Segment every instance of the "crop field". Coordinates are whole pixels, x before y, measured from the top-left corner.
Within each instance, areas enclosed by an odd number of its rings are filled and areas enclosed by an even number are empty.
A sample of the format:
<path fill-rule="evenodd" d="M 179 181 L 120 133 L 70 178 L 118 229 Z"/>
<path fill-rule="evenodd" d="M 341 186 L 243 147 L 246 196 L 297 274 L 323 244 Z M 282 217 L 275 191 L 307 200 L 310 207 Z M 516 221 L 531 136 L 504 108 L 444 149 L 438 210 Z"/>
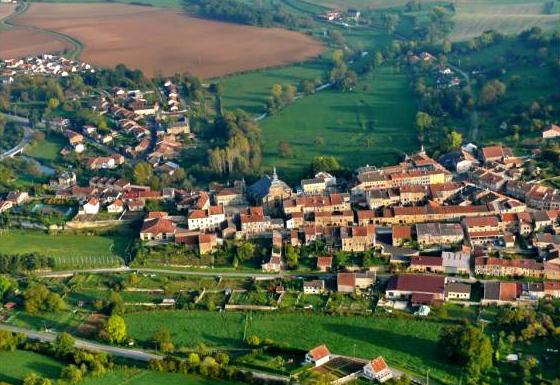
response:
<path fill-rule="evenodd" d="M 39 374 L 48 378 L 54 378 L 58 377 L 63 365 L 51 358 L 32 352 L 17 350 L 13 352 L 0 351 L 0 362 L 3 362 L 0 366 L 0 382 L 11 384 L 20 384 L 25 376 L 32 372 Z"/>
<path fill-rule="evenodd" d="M 278 113 L 261 122 L 265 141 L 265 165 L 277 167 L 282 178 L 292 182 L 298 180 L 308 168 L 313 157 L 323 155 L 334 155 L 345 167 L 354 167 L 369 164 L 381 165 L 394 163 L 403 157 L 405 152 L 413 152 L 417 147 L 416 133 L 414 127 L 415 103 L 405 74 L 396 72 L 390 67 L 383 67 L 376 75 L 359 83 L 355 90 L 345 93 L 332 90 L 326 90 L 309 97 L 302 98 Z M 278 147 L 280 142 L 288 142 L 292 151 L 292 156 L 287 158 L 278 156 Z"/>
<path fill-rule="evenodd" d="M 14 58 L 32 55 L 38 55 L 47 52 L 55 53 L 62 52 L 67 49 L 71 48 L 67 43 L 42 32 L 31 30 L 21 27 L 16 27 L 0 31 L 0 57 L 5 58 Z"/>
<path fill-rule="evenodd" d="M 556 12 L 556 8 L 552 9 L 552 14 L 545 13 L 545 1 L 528 0 L 530 1 L 512 0 L 470 0 L 456 2 L 456 14 L 454 18 L 455 26 L 450 38 L 454 41 L 463 41 L 480 35 L 483 31 L 494 30 L 506 34 L 516 34 L 524 30 L 537 26 L 545 30 L 560 30 L 560 14 Z"/>
<path fill-rule="evenodd" d="M 0 233 L 0 253 L 11 254 L 37 253 L 55 258 L 56 267 L 67 266 L 106 266 L 119 265 L 121 256 L 123 257 L 130 241 L 129 237 L 121 235 L 106 236 L 102 235 L 93 236 L 77 235 L 51 235 L 38 231 L 8 230 L 10 231 Z"/>
<path fill-rule="evenodd" d="M 455 377 L 454 369 L 441 363 L 438 357 L 436 340 L 443 324 L 427 320 L 421 320 L 375 317 L 354 316 L 350 317 L 318 314 L 314 313 L 254 313 L 250 315 L 245 313 L 185 311 L 132 312 L 125 315 L 129 334 L 138 341 L 145 343 L 156 330 L 159 325 L 165 324 L 169 328 L 174 342 L 179 345 L 194 346 L 202 342 L 216 347 L 229 348 L 243 347 L 243 336 L 255 335 L 287 343 L 291 347 L 307 350 L 325 342 L 333 353 L 351 355 L 355 352 L 357 356 L 368 359 L 382 354 L 390 365 L 419 374 L 425 374 L 426 369 L 431 368 L 431 376 L 446 383 L 450 383 Z"/>
<path fill-rule="evenodd" d="M 334 9 L 338 9 L 347 10 L 348 8 L 367 9 L 365 8 L 373 9 L 390 8 L 404 5 L 409 1 L 405 0 L 306 0 L 307 2 L 315 4 Z"/>
<path fill-rule="evenodd" d="M 265 29 L 193 18 L 174 10 L 119 4 L 55 4 L 34 3 L 26 13 L 16 19 L 18 23 L 55 31 L 78 41 L 83 45 L 81 59 L 94 65 L 111 67 L 122 62 L 131 68 L 140 69 L 148 75 L 182 73 L 188 72 L 206 78 L 300 61 L 320 55 L 324 48 L 320 42 L 300 33 L 274 28 Z"/>

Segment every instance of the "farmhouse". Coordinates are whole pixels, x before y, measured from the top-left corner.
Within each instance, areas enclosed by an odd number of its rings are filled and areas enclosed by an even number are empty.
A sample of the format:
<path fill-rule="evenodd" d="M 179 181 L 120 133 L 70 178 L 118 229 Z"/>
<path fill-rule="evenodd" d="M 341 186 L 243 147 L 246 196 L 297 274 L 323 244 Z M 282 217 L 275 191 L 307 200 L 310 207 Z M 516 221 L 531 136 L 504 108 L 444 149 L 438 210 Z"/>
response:
<path fill-rule="evenodd" d="M 164 216 L 165 217 L 159 217 L 151 218 L 149 217 L 145 219 L 140 233 L 140 239 L 143 241 L 171 241 L 175 239 L 175 235 L 177 231 L 176 225 L 171 220 Z"/>
<path fill-rule="evenodd" d="M 321 366 L 329 361 L 331 357 L 330 351 L 328 349 L 326 345 L 320 345 L 310 350 L 305 356 L 305 363 L 310 364 L 314 364 L 315 367 Z"/>
<path fill-rule="evenodd" d="M 374 380 L 383 383 L 387 381 L 393 377 L 393 373 L 386 363 L 382 356 L 379 356 L 366 364 L 363 368 L 363 372 L 364 376 L 370 380 Z"/>

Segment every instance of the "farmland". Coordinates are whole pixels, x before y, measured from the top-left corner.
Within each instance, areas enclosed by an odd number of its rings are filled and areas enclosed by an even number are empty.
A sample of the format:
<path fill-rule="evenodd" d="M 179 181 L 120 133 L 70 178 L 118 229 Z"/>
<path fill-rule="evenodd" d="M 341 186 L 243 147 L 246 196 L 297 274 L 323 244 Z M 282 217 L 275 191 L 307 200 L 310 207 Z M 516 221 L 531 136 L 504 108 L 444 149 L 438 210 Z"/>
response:
<path fill-rule="evenodd" d="M 384 67 L 373 76 L 359 83 L 354 91 L 346 93 L 329 90 L 301 99 L 277 114 L 266 119 L 262 123 L 265 140 L 265 163 L 270 166 L 277 165 L 283 177 L 287 174 L 295 179 L 308 167 L 313 157 L 320 155 L 332 155 L 339 159 L 345 166 L 352 167 L 368 163 L 382 165 L 397 161 L 406 153 L 418 148 L 413 123 L 415 111 L 414 101 L 410 94 L 407 76 L 402 73 L 395 72 L 389 67 Z M 278 144 L 283 141 L 289 142 L 294 155 L 289 158 L 278 157 Z"/>
<path fill-rule="evenodd" d="M 454 41 L 462 41 L 481 35 L 484 31 L 493 30 L 506 34 L 516 34 L 532 27 L 537 26 L 545 30 L 556 30 L 560 29 L 560 14 L 552 12 L 552 14 L 547 14 L 545 10 L 544 2 L 533 0 L 529 1 L 509 0 L 477 0 L 475 1 L 461 1 L 456 4 L 456 14 L 454 18 L 455 25 L 454 30 L 450 37 Z"/>
<path fill-rule="evenodd" d="M 111 265 L 118 264 L 118 258 L 125 256 L 125 251 L 128 246 L 129 238 L 123 235 L 98 235 L 94 236 L 76 235 L 51 235 L 37 231 L 10 230 L 0 234 L 0 253 L 11 254 L 37 253 L 48 256 L 53 257 L 58 266 L 73 265 Z"/>
<path fill-rule="evenodd" d="M 143 343 L 154 333 L 158 326 L 164 323 L 169 327 L 175 343 L 192 347 L 201 342 L 217 347 L 234 348 L 243 346 L 244 333 L 287 343 L 291 347 L 305 350 L 322 343 L 328 343 L 331 351 L 341 354 L 352 355 L 355 347 L 356 355 L 365 358 L 383 355 L 391 365 L 416 373 L 423 374 L 427 368 L 432 368 L 431 375 L 443 381 L 450 381 L 454 376 L 452 369 L 437 360 L 437 351 L 436 340 L 442 324 L 436 322 L 386 318 L 331 316 L 310 313 L 274 314 L 253 314 L 231 313 L 167 311 L 168 312 L 143 312 L 127 314 L 126 319 L 130 335 Z"/>
<path fill-rule="evenodd" d="M 147 7 L 118 4 L 40 4 L 34 3 L 25 14 L 17 18 L 17 23 L 54 31 L 80 41 L 84 47 L 81 59 L 94 65 L 110 67 L 123 63 L 132 68 L 140 69 L 148 75 L 188 72 L 204 77 L 213 77 L 243 71 L 284 64 L 317 56 L 324 50 L 321 43 L 303 34 L 274 28 L 266 29 L 217 22 L 188 17 L 176 11 Z M 152 32 L 146 36 L 146 29 Z M 182 36 L 178 41 L 175 36 Z"/>

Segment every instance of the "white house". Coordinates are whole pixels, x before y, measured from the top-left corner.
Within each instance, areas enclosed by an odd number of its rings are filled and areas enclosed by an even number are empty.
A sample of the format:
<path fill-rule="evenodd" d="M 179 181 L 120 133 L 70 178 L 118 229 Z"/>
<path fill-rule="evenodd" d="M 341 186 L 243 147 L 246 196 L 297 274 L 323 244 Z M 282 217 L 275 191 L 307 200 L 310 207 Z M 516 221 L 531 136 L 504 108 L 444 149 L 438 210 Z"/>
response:
<path fill-rule="evenodd" d="M 314 364 L 315 367 L 321 366 L 329 361 L 331 357 L 330 351 L 328 349 L 326 345 L 321 345 L 314 348 L 307 353 L 305 357 L 305 364 Z"/>
<path fill-rule="evenodd" d="M 222 206 L 211 206 L 206 210 L 194 210 L 190 212 L 188 217 L 187 222 L 189 230 L 209 230 L 217 228 L 226 220 L 225 214 Z"/>
<path fill-rule="evenodd" d="M 122 200 L 118 199 L 117 199 L 107 206 L 107 211 L 110 213 L 120 213 L 124 211 L 124 204 Z"/>
<path fill-rule="evenodd" d="M 382 356 L 379 356 L 366 364 L 363 368 L 363 372 L 364 376 L 371 380 L 375 380 L 382 383 L 392 378 L 393 374 L 391 370 L 387 365 Z"/>
<path fill-rule="evenodd" d="M 320 294 L 324 291 L 325 287 L 325 283 L 324 280 L 315 280 L 311 281 L 307 281 L 303 283 L 303 288 L 304 294 Z"/>
<path fill-rule="evenodd" d="M 83 205 L 82 210 L 83 214 L 95 215 L 98 214 L 100 206 L 99 201 L 98 199 L 94 197 L 89 199 L 88 202 Z"/>

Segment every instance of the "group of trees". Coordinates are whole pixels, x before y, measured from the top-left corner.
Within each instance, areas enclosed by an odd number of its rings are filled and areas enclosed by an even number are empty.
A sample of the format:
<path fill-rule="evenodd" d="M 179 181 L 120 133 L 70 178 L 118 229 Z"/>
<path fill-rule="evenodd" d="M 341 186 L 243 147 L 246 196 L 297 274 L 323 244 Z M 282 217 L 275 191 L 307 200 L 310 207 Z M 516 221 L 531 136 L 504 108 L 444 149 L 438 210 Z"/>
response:
<path fill-rule="evenodd" d="M 287 105 L 293 102 L 297 95 L 297 88 L 290 84 L 283 85 L 279 84 L 273 84 L 271 91 L 271 96 L 267 100 L 266 105 L 266 109 L 269 114 L 273 113 L 278 111 Z"/>
<path fill-rule="evenodd" d="M 200 346 L 197 350 L 189 353 L 186 359 L 181 359 L 169 356 L 162 360 L 152 360 L 149 364 L 150 369 L 162 372 L 183 373 L 181 374 L 196 373 L 206 377 L 217 378 L 239 379 L 240 374 L 237 370 L 227 367 L 230 359 L 228 354 L 224 352 L 213 352 L 204 346 Z"/>
<path fill-rule="evenodd" d="M 334 51 L 332 57 L 333 67 L 330 72 L 329 77 L 329 81 L 333 86 L 335 88 L 344 91 L 350 91 L 356 86 L 358 79 L 356 72 L 348 68 L 348 64 L 344 61 L 344 52 L 339 49 Z"/>
<path fill-rule="evenodd" d="M 24 291 L 24 303 L 25 311 L 31 314 L 42 312 L 56 312 L 65 309 L 66 305 L 60 295 L 50 290 L 44 284 L 32 284 Z"/>
<path fill-rule="evenodd" d="M 269 7 L 250 5 L 241 1 L 231 0 L 184 0 L 184 5 L 187 10 L 204 17 L 236 23 L 266 27 L 270 27 L 276 25 L 280 25 L 288 28 L 309 27 L 313 21 L 309 18 L 295 15 L 278 4 L 273 4 Z"/>
<path fill-rule="evenodd" d="M 225 142 L 223 146 L 218 146 L 208 151 L 208 164 L 210 169 L 214 174 L 231 176 L 234 175 L 245 175 L 259 171 L 262 158 L 262 134 L 259 126 L 251 117 L 241 110 L 237 110 L 233 112 L 226 112 L 220 117 L 216 121 L 214 125 L 215 138 L 225 138 Z"/>
<path fill-rule="evenodd" d="M 50 257 L 43 256 L 35 253 L 27 253 L 29 254 L 10 255 L 0 254 L 0 273 L 11 273 L 11 274 L 19 272 L 31 271 L 43 268 L 51 268 L 55 266 L 54 259 Z"/>
<path fill-rule="evenodd" d="M 446 327 L 442 329 L 439 339 L 439 348 L 443 358 L 449 362 L 454 364 L 464 366 L 467 379 L 467 383 L 473 385 L 480 384 L 481 375 L 493 367 L 493 348 L 489 337 L 485 334 L 481 328 L 471 325 L 465 324 Z"/>

